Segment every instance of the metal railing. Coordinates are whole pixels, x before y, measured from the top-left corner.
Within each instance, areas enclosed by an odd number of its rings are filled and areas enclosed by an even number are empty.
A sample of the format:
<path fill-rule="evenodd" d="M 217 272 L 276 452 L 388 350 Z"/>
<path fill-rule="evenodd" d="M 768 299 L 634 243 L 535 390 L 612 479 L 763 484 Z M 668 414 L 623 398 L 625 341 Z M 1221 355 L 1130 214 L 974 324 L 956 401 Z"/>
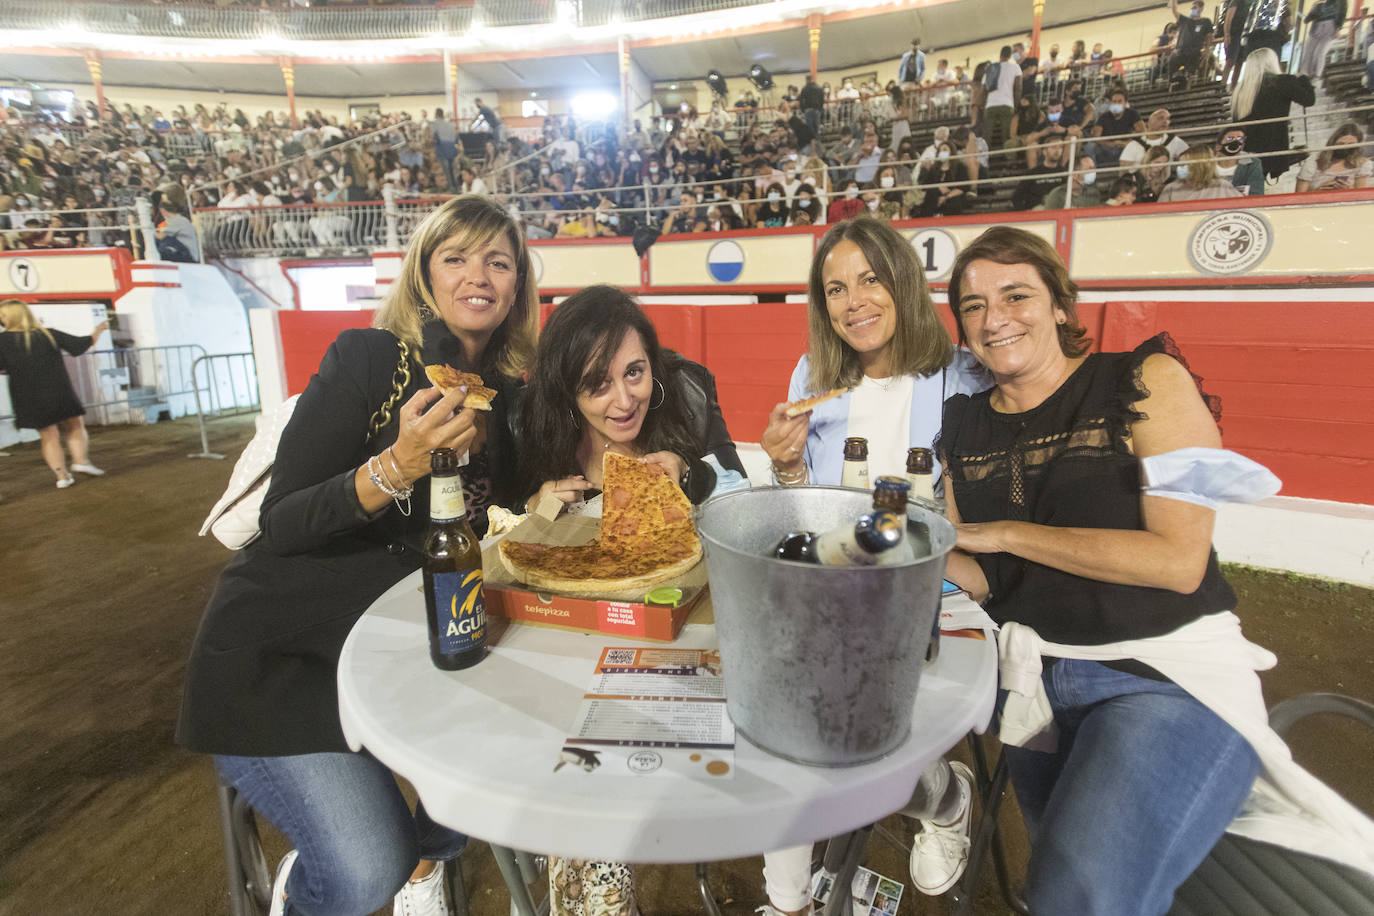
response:
<path fill-rule="evenodd" d="M 312 257 L 368 250 L 388 244 L 385 203 L 379 201 L 363 203 L 312 204 L 196 210 L 196 217 L 205 251 L 209 256 L 232 257 L 284 254 Z M 414 206 L 406 201 L 406 233 L 397 244 L 404 244 L 416 219 Z"/>
<path fill-rule="evenodd" d="M 236 416 L 261 410 L 254 353 L 248 352 L 200 356 L 193 362 L 191 368 L 193 388 L 202 447 L 201 452 L 188 454 L 190 458 L 224 459 L 225 455 L 209 451 L 206 420 Z M 199 370 L 202 364 L 206 364 L 207 382 L 203 385 L 199 379 Z M 209 402 L 211 416 L 207 417 L 205 401 Z M 201 390 L 208 390 L 208 396 L 204 401 L 201 396 Z"/>
<path fill-rule="evenodd" d="M 156 422 L 165 411 L 170 418 L 189 413 L 195 392 L 192 371 L 196 359 L 205 355 L 204 347 L 195 344 L 126 348 L 90 351 L 80 356 L 67 359 L 68 373 L 87 410 L 94 412 L 88 419 L 93 425 Z M 12 415 L 0 416 L 0 421 L 13 419 Z"/>

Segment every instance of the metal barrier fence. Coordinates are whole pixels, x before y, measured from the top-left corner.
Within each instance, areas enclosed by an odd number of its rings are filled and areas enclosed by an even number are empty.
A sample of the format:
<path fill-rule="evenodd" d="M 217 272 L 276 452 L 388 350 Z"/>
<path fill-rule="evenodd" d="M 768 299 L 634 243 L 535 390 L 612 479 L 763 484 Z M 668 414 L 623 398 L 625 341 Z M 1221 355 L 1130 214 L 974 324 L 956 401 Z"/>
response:
<path fill-rule="evenodd" d="M 209 451 L 206 423 L 207 415 L 200 391 L 207 390 L 212 418 L 222 418 L 255 412 L 261 409 L 254 354 L 250 352 L 207 355 L 196 359 L 191 368 L 194 394 L 202 447 L 201 452 L 189 454 L 190 458 L 224 459 L 225 455 Z M 205 363 L 208 377 L 206 384 L 199 382 L 199 368 Z"/>
<path fill-rule="evenodd" d="M 93 425 L 144 422 L 155 422 L 164 412 L 173 417 L 190 412 L 194 390 L 191 370 L 197 358 L 206 354 L 204 348 L 196 344 L 152 347 L 122 348 L 87 352 L 81 356 L 67 359 L 68 373 Z M 0 416 L 0 421 L 15 419 L 12 415 Z"/>

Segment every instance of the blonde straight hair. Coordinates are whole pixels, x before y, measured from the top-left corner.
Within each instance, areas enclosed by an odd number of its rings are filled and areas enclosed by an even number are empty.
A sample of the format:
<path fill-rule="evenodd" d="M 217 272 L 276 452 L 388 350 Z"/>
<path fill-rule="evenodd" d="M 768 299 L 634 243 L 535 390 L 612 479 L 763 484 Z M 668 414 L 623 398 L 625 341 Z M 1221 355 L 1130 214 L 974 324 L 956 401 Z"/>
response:
<path fill-rule="evenodd" d="M 0 303 L 0 322 L 6 331 L 15 332 L 23 332 L 26 352 L 31 350 L 31 334 L 35 331 L 41 333 L 56 349 L 56 343 L 51 333 L 37 321 L 25 303 L 17 299 L 10 299 Z"/>
<path fill-rule="evenodd" d="M 436 250 L 451 239 L 466 251 L 490 244 L 504 233 L 513 248 L 517 273 L 515 300 L 505 321 L 495 330 L 488 344 L 486 358 L 503 374 L 511 378 L 522 378 L 533 359 L 538 328 L 539 302 L 529 251 L 521 228 L 509 214 L 489 197 L 469 194 L 453 198 L 432 211 L 414 231 L 399 273 L 375 314 L 372 326 L 390 331 L 420 352 L 422 347 L 423 325 L 441 314 L 433 295 L 428 263 Z"/>
<path fill-rule="evenodd" d="M 849 240 L 859 247 L 877 279 L 891 297 L 895 307 L 895 331 L 890 341 L 892 375 L 928 376 L 947 367 L 953 359 L 953 345 L 937 315 L 920 261 L 908 240 L 888 223 L 865 215 L 836 224 L 824 236 L 813 258 L 808 284 L 809 388 L 814 392 L 857 385 L 864 375 L 857 352 L 840 338 L 832 326 L 824 294 L 823 271 L 826 258 L 839 243 Z"/>

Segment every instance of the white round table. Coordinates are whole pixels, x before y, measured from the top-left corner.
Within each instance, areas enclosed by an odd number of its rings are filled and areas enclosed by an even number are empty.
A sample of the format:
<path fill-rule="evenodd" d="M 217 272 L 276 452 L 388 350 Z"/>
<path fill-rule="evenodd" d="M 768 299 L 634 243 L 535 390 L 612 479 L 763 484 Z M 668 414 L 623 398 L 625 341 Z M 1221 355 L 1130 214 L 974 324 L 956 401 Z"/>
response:
<path fill-rule="evenodd" d="M 420 572 L 416 572 L 382 595 L 357 622 L 343 648 L 338 668 L 340 714 L 344 735 L 355 750 L 363 748 L 414 785 L 432 819 L 493 845 L 575 858 L 647 863 L 693 863 L 743 857 L 837 836 L 879 820 L 906 805 L 924 768 L 970 732 L 985 729 L 994 706 L 997 662 L 994 640 L 945 637 L 938 660 L 922 673 L 908 741 L 879 761 L 846 768 L 811 767 L 772 756 L 738 734 L 733 779 L 674 775 L 593 775 L 581 780 L 553 772 L 603 646 L 635 643 L 620 635 L 589 635 L 518 624 L 508 626 L 479 665 L 456 673 L 439 670 L 430 663 Z M 715 648 L 714 626 L 688 623 L 673 646 L 685 648 Z"/>

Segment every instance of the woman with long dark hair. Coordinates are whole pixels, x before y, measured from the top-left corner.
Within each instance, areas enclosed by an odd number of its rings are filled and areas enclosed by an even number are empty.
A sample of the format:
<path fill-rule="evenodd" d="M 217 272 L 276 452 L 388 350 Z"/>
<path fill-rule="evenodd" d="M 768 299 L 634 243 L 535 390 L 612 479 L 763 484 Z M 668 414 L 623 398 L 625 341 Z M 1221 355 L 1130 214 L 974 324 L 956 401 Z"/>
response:
<path fill-rule="evenodd" d="M 742 482 L 745 474 L 717 402 L 714 377 L 704 367 L 660 346 L 654 325 L 629 295 L 614 286 L 596 285 L 577 292 L 556 308 L 543 329 L 523 404 L 520 426 L 520 491 L 531 508 L 550 493 L 566 503 L 580 503 L 600 489 L 602 456 L 608 450 L 644 459 L 678 482 L 693 503 L 701 502 L 719 486 Z"/>

